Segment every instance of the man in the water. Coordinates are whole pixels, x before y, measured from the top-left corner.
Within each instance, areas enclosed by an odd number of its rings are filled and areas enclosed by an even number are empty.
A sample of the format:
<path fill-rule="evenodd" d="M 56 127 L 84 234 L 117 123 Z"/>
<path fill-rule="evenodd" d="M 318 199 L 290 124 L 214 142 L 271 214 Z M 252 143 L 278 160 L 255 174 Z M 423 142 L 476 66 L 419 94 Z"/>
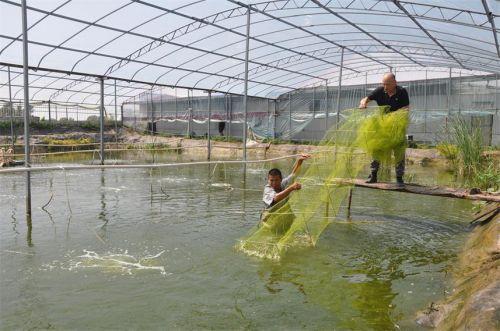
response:
<path fill-rule="evenodd" d="M 388 112 L 392 112 L 397 110 L 404 109 L 409 110 L 409 106 L 410 104 L 408 94 L 405 88 L 397 85 L 396 79 L 394 73 L 386 73 L 383 77 L 381 86 L 372 91 L 369 95 L 360 101 L 359 108 L 365 109 L 370 101 L 376 101 L 379 106 L 388 106 Z M 398 161 L 396 165 L 396 177 L 398 186 L 404 186 L 403 178 L 405 169 L 405 148 L 403 147 L 400 149 L 393 151 L 395 157 Z M 366 183 L 377 183 L 377 175 L 380 165 L 380 160 L 373 159 L 370 165 L 371 173 Z"/>
<path fill-rule="evenodd" d="M 263 197 L 263 201 L 266 207 L 269 208 L 288 197 L 294 190 L 301 190 L 301 184 L 297 182 L 290 184 L 293 179 L 298 173 L 304 160 L 308 159 L 311 156 L 308 154 L 301 154 L 296 161 L 293 167 L 292 171 L 290 175 L 283 179 L 282 174 L 280 170 L 276 168 L 271 169 L 268 173 L 268 182 L 264 189 Z"/>

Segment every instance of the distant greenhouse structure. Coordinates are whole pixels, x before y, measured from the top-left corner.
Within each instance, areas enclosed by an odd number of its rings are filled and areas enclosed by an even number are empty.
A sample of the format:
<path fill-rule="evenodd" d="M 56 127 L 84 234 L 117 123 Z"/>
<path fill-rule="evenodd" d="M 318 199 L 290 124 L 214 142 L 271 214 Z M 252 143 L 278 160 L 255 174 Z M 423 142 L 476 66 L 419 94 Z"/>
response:
<path fill-rule="evenodd" d="M 441 129 L 455 115 L 465 116 L 471 125 L 482 128 L 486 144 L 499 145 L 500 124 L 498 117 L 498 75 L 500 71 L 498 33 L 499 9 L 497 1 L 454 1 L 452 7 L 441 1 L 324 0 L 224 1 L 186 1 L 162 3 L 134 0 L 95 2 L 91 11 L 81 1 L 72 0 L 64 2 L 0 1 L 2 28 L 0 51 L 0 122 L 25 120 L 72 123 L 104 120 L 151 133 L 201 136 L 220 133 L 246 140 L 249 132 L 254 140 L 261 138 L 306 141 L 318 141 L 327 129 L 342 120 L 344 110 L 357 106 L 358 101 L 378 84 L 383 73 L 394 72 L 411 95 L 412 121 L 408 132 L 415 140 L 430 143 L 438 142 Z M 30 104 L 30 111 L 24 115 L 24 104 Z M 1 126 L 3 134 L 8 134 L 7 124 Z"/>

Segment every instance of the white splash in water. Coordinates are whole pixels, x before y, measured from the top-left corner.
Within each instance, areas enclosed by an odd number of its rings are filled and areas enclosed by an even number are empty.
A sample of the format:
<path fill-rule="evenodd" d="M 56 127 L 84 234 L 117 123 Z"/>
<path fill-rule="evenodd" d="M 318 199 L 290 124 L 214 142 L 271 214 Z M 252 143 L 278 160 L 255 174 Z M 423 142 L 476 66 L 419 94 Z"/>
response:
<path fill-rule="evenodd" d="M 227 190 L 233 190 L 233 186 L 232 188 L 231 184 L 227 183 L 213 183 L 211 184 L 210 185 L 210 186 L 219 188 L 223 188 Z"/>
<path fill-rule="evenodd" d="M 102 187 L 103 190 L 118 192 L 123 191 L 121 190 L 128 188 L 124 186 L 119 186 L 121 187 Z"/>
<path fill-rule="evenodd" d="M 77 257 L 76 261 L 70 259 L 69 264 L 54 261 L 50 264 L 43 265 L 41 270 L 51 270 L 57 267 L 61 269 L 72 271 L 76 271 L 80 269 L 84 269 L 91 268 L 100 270 L 108 273 L 117 271 L 131 275 L 140 270 L 148 270 L 159 271 L 161 275 L 166 276 L 172 274 L 166 272 L 164 266 L 159 265 L 155 259 L 159 258 L 165 251 L 165 249 L 154 255 L 148 255 L 141 258 L 137 258 L 125 251 L 124 253 L 112 253 L 100 254 L 96 252 L 88 250 L 83 250 L 84 254 Z"/>

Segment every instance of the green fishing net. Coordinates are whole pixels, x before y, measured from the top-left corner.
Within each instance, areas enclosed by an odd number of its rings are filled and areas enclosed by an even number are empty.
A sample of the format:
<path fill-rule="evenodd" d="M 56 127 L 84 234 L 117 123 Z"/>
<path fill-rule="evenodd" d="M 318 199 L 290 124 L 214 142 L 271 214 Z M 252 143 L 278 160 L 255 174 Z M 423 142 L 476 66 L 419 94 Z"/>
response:
<path fill-rule="evenodd" d="M 360 170 L 367 165 L 375 153 L 377 157 L 385 157 L 384 161 L 388 162 L 392 150 L 405 145 L 405 131 L 408 121 L 408 111 L 399 111 L 386 114 L 385 109 L 367 110 L 351 109 L 342 112 L 346 117 L 339 127 L 328 131 L 320 144 L 319 151 L 303 164 L 305 171 L 295 179 L 302 184 L 302 189 L 294 192 L 286 199 L 263 212 L 260 222 L 235 247 L 249 255 L 278 260 L 286 250 L 293 246 L 315 246 L 322 232 L 336 217 L 342 203 L 346 198 L 352 185 L 351 179 L 356 178 Z"/>

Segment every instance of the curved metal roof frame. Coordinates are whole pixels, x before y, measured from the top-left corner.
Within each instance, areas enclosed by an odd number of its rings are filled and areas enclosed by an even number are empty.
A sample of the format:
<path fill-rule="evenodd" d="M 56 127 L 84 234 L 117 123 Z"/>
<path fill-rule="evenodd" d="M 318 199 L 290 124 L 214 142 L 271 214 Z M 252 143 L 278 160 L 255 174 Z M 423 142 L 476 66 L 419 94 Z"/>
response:
<path fill-rule="evenodd" d="M 496 25 L 500 20 L 500 6 L 492 0 L 335 0 L 284 0 L 262 1 L 178 0 L 175 6 L 154 0 L 117 0 L 107 4 L 93 3 L 94 7 L 85 9 L 82 0 L 60 0 L 49 3 L 28 2 L 29 30 L 29 46 L 35 50 L 29 58 L 30 69 L 38 72 L 30 74 L 30 87 L 35 90 L 31 98 L 77 102 L 99 101 L 99 88 L 95 77 L 106 77 L 105 94 L 114 96 L 114 82 L 108 79 L 117 80 L 117 96 L 121 101 L 155 86 L 164 86 L 242 94 L 245 77 L 245 31 L 247 10 L 251 12 L 248 81 L 248 95 L 268 97 L 300 88 L 338 82 L 340 72 L 344 78 L 360 77 L 366 73 L 379 73 L 397 67 L 399 71 L 451 68 L 500 74 L 500 50 Z M 22 64 L 20 53 L 22 37 L 12 23 L 21 20 L 8 14 L 20 10 L 19 0 L 0 0 L 0 22 L 6 22 L 0 33 L 0 65 L 12 67 L 12 87 L 19 86 L 16 68 Z M 5 81 L 0 80 L 0 98 L 5 97 Z M 5 67 L 0 67 L 0 77 L 4 77 Z M 141 45 L 131 52 L 130 44 Z"/>

